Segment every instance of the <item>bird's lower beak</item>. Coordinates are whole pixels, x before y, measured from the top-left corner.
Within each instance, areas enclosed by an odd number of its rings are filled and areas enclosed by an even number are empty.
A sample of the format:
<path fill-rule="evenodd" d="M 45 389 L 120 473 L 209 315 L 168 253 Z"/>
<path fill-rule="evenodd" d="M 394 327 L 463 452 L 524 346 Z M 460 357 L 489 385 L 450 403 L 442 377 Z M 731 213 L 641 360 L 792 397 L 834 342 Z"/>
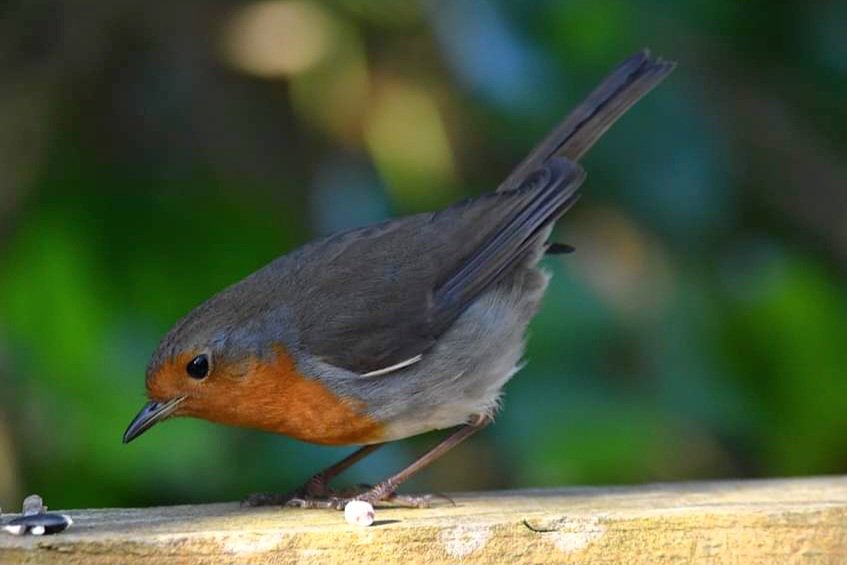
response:
<path fill-rule="evenodd" d="M 152 401 L 146 404 L 130 424 L 123 435 L 123 444 L 128 443 L 142 434 L 156 424 L 166 419 L 173 414 L 179 405 L 186 398 L 182 396 L 163 402 Z"/>

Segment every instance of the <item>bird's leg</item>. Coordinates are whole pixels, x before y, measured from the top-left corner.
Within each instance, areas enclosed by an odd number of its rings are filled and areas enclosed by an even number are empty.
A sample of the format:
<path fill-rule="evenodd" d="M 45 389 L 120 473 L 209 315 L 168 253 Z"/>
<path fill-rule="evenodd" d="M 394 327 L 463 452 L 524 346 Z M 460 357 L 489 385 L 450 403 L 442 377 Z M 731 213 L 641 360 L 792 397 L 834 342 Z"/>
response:
<path fill-rule="evenodd" d="M 346 457 L 320 472 L 314 475 L 297 491 L 313 497 L 329 496 L 331 493 L 329 486 L 330 481 L 345 471 L 350 467 L 359 461 L 375 451 L 384 444 L 371 444 L 362 447 Z"/>
<path fill-rule="evenodd" d="M 349 498 L 332 497 L 322 500 L 311 498 L 293 498 L 288 501 L 287 505 L 308 508 L 328 508 L 343 509 L 346 504 L 352 500 L 362 500 L 372 504 L 382 501 L 392 502 L 405 506 L 423 507 L 428 505 L 431 496 L 414 496 L 396 495 L 395 491 L 400 485 L 422 469 L 443 455 L 448 451 L 489 424 L 491 420 L 488 416 L 481 416 L 474 422 L 464 425 L 433 448 L 404 469 L 382 481 L 365 492 Z"/>
<path fill-rule="evenodd" d="M 292 500 L 327 498 L 334 494 L 329 487 L 329 482 L 359 461 L 375 451 L 384 444 L 372 444 L 363 446 L 346 457 L 311 477 L 299 488 L 286 494 L 266 493 L 256 493 L 249 496 L 243 503 L 250 506 L 283 505 Z"/>

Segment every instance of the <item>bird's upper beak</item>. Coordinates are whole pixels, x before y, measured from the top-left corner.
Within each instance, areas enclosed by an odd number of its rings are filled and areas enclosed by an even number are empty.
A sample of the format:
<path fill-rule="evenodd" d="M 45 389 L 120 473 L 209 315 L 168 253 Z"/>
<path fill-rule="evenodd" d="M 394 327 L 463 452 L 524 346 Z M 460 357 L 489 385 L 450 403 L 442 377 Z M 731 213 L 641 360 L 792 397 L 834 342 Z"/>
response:
<path fill-rule="evenodd" d="M 123 436 L 123 443 L 128 443 L 155 425 L 172 415 L 179 405 L 186 397 L 182 396 L 163 402 L 152 401 L 146 404 L 132 421 L 126 430 Z"/>

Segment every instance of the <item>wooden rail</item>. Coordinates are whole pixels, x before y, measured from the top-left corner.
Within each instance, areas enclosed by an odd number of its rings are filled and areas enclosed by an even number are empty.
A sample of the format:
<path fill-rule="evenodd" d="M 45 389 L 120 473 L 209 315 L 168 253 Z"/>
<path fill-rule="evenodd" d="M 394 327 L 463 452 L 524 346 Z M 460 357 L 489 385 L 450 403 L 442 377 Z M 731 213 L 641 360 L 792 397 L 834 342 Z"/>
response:
<path fill-rule="evenodd" d="M 376 523 L 368 528 L 347 525 L 340 511 L 242 507 L 235 503 L 136 509 L 70 510 L 76 524 L 64 533 L 45 537 L 18 537 L 0 533 L 0 563 L 134 564 L 243 564 L 332 563 L 405 564 L 424 563 L 467 564 L 671 565 L 691 564 L 714 565 L 847 564 L 847 477 L 732 482 L 661 484 L 627 488 L 577 488 L 460 494 L 454 504 L 425 509 L 377 509 Z"/>

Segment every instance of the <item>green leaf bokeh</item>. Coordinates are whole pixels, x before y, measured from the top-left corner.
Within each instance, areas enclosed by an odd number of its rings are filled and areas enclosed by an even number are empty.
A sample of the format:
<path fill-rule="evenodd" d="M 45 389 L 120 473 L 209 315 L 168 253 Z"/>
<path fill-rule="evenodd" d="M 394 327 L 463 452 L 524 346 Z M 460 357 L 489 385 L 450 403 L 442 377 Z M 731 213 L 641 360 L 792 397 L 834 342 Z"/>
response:
<path fill-rule="evenodd" d="M 557 237 L 576 246 L 576 254 L 547 260 L 554 277 L 542 311 L 531 327 L 526 366 L 507 387 L 502 413 L 494 426 L 414 480 L 410 489 L 451 490 L 847 472 L 847 231 L 845 50 L 832 22 L 847 16 L 838 2 L 739 3 L 720 0 L 683 3 L 608 0 L 415 2 L 272 0 L 265 2 L 47 2 L 12 2 L 0 18 L 0 72 L 8 86 L 0 97 L 0 256 L 0 507 L 15 508 L 26 493 L 39 492 L 52 507 L 164 504 L 238 499 L 253 491 L 286 490 L 347 451 L 301 444 L 283 437 L 186 420 L 171 421 L 126 447 L 119 442 L 123 429 L 144 401 L 144 366 L 157 341 L 177 318 L 212 294 L 314 236 L 395 215 L 437 207 L 494 188 L 516 162 L 620 59 L 645 46 L 680 63 L 674 75 L 615 126 L 584 161 L 589 176 L 581 203 L 561 222 Z M 434 434 L 392 445 L 357 468 L 349 480 L 376 482 L 437 440 Z M 250 37 L 271 36 L 252 51 Z M 270 33 L 257 22 L 277 21 Z"/>

